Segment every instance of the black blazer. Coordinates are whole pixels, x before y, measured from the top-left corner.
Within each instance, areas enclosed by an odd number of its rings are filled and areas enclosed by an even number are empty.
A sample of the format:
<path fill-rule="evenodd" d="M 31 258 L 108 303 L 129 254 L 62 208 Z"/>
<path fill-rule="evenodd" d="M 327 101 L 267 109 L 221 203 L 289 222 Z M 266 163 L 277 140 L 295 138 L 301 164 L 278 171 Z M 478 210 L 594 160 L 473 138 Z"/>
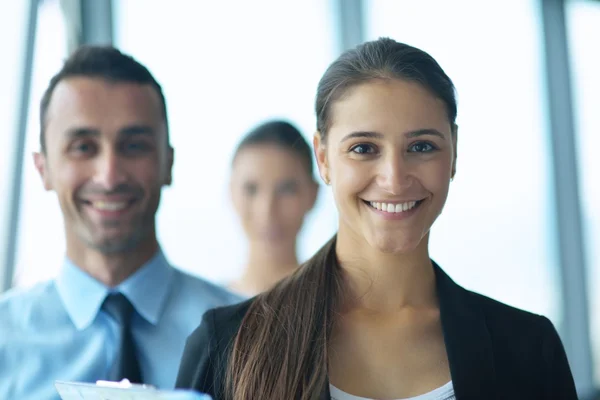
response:
<path fill-rule="evenodd" d="M 545 317 L 519 310 L 462 288 L 434 264 L 443 331 L 452 379 L 457 400 L 518 400 L 553 399 L 568 400 L 577 399 L 574 382 L 562 343 L 552 323 Z M 176 383 L 177 388 L 190 388 L 212 395 L 215 400 L 223 399 L 224 378 L 231 344 L 244 317 L 253 299 L 239 304 L 210 310 L 204 315 L 201 325 L 188 337 Z M 329 383 L 323 388 L 320 399 L 329 400 Z"/>

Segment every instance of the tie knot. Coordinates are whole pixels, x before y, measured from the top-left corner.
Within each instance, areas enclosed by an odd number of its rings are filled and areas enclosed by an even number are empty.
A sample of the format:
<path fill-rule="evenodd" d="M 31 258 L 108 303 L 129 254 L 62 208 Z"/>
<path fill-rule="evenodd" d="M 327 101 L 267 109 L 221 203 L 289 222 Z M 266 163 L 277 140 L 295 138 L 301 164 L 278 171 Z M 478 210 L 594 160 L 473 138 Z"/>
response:
<path fill-rule="evenodd" d="M 128 326 L 132 316 L 134 308 L 130 301 L 123 294 L 119 293 L 115 293 L 113 294 L 109 294 L 103 302 L 102 309 L 115 319 L 117 323 L 123 327 Z"/>

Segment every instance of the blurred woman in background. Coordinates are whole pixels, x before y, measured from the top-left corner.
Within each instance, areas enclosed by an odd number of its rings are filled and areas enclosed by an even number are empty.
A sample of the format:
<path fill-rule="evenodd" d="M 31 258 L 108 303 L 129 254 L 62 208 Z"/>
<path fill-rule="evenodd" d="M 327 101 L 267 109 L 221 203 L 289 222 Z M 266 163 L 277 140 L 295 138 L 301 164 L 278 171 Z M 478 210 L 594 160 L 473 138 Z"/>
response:
<path fill-rule="evenodd" d="M 297 237 L 303 225 L 304 218 L 314 205 L 319 187 L 313 177 L 313 162 L 311 148 L 298 129 L 288 122 L 276 120 L 266 122 L 255 128 L 242 139 L 234 154 L 230 186 L 232 201 L 248 240 L 249 248 L 248 258 L 241 277 L 229 285 L 230 290 L 248 296 L 252 296 L 270 288 L 277 282 L 298 269 L 297 246 Z"/>

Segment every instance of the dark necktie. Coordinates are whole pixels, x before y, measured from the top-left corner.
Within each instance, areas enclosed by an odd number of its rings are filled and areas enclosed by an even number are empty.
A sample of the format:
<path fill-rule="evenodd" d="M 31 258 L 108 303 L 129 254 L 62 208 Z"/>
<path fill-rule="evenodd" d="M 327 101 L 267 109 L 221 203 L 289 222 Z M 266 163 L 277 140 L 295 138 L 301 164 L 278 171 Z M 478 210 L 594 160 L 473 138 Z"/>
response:
<path fill-rule="evenodd" d="M 133 383 L 143 383 L 139 365 L 136 354 L 136 350 L 131 331 L 131 321 L 134 310 L 133 306 L 125 296 L 119 293 L 108 295 L 104 302 L 102 307 L 104 311 L 114 318 L 119 327 L 119 340 L 114 362 L 109 372 L 108 380 L 113 381 L 119 381 L 126 379 Z"/>

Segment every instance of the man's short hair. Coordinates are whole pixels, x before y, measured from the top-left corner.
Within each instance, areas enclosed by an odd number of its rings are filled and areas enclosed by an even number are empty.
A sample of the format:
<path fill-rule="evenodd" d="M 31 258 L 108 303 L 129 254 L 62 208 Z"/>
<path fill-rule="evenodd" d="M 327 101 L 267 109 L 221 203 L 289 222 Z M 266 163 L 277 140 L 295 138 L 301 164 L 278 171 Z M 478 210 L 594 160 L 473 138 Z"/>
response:
<path fill-rule="evenodd" d="M 88 45 L 80 47 L 70 55 L 59 72 L 53 76 L 41 99 L 40 110 L 40 144 L 42 152 L 46 152 L 45 135 L 45 130 L 47 114 L 52 95 L 57 85 L 64 79 L 76 77 L 98 78 L 114 83 L 131 83 L 151 85 L 157 92 L 161 101 L 162 111 L 167 129 L 167 143 L 169 143 L 168 132 L 168 123 L 166 101 L 161 86 L 146 67 L 130 56 L 111 46 L 93 46 Z"/>

